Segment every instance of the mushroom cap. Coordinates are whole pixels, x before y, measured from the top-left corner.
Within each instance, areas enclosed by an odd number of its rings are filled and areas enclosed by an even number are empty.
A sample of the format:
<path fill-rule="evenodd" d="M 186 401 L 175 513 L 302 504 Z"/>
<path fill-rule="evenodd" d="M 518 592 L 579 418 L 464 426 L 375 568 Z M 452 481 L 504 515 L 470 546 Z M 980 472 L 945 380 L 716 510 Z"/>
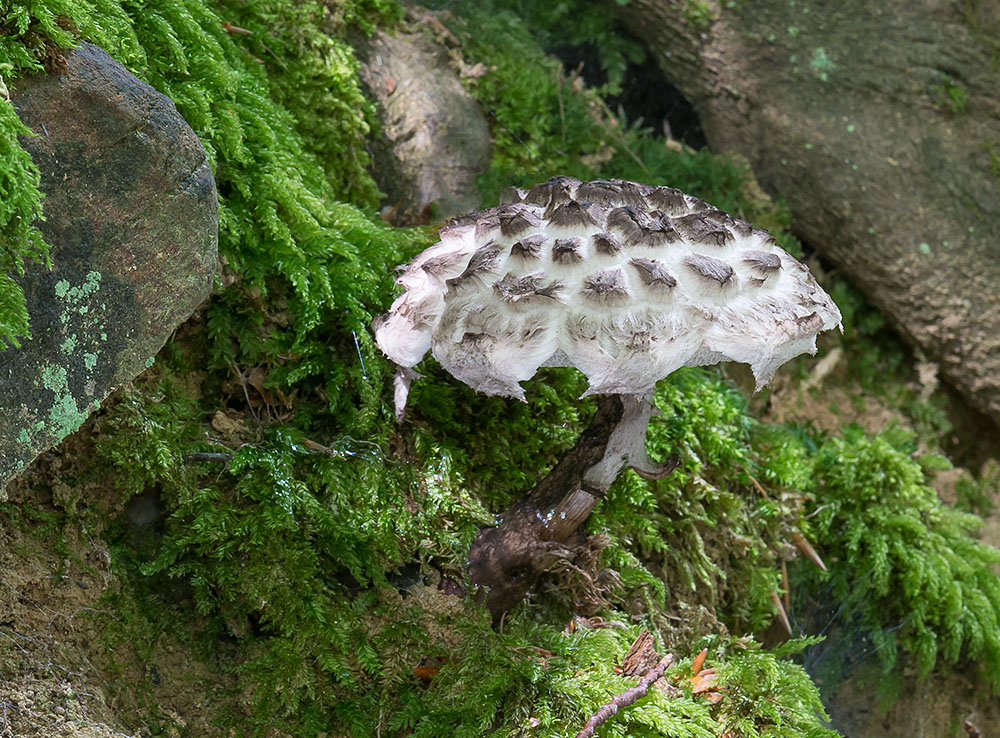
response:
<path fill-rule="evenodd" d="M 759 390 L 784 362 L 804 352 L 815 353 L 817 333 L 840 325 L 841 313 L 807 268 L 778 246 L 771 235 L 675 189 L 619 180 L 580 181 L 569 177 L 555 177 L 528 190 L 509 188 L 502 205 L 452 219 L 440 232 L 440 241 L 416 257 L 396 280 L 405 290 L 373 325 L 378 345 L 389 358 L 408 371 L 430 351 L 447 371 L 480 392 L 525 399 L 520 382 L 533 376 L 540 366 L 575 366 L 588 377 L 588 394 L 647 394 L 659 380 L 679 368 L 730 360 L 750 364 Z"/>

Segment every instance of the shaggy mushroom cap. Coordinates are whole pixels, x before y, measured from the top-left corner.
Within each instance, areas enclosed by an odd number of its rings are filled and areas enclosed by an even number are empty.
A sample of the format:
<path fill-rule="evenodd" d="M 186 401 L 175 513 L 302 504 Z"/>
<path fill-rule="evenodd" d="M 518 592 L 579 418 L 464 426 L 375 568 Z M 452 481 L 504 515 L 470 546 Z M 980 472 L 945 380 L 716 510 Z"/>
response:
<path fill-rule="evenodd" d="M 802 353 L 816 353 L 816 334 L 841 324 L 840 311 L 805 266 L 779 247 L 771 235 L 678 190 L 621 180 L 584 182 L 568 177 L 555 177 L 528 190 L 508 188 L 501 206 L 453 218 L 440 232 L 440 242 L 415 257 L 396 280 L 405 290 L 373 325 L 378 345 L 402 370 L 396 385 L 397 416 L 401 416 L 414 366 L 430 351 L 447 371 L 480 392 L 525 399 L 520 382 L 532 377 L 540 366 L 574 366 L 588 376 L 588 394 L 646 395 L 660 379 L 681 367 L 736 361 L 750 364 L 759 390 L 783 363 Z"/>

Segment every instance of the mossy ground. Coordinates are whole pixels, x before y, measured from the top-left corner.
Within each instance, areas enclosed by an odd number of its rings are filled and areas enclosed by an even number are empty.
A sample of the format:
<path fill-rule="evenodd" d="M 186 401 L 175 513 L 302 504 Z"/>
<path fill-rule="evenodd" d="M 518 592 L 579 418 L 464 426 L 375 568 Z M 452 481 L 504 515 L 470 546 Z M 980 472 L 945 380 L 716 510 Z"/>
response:
<path fill-rule="evenodd" d="M 604 736 L 826 736 L 817 688 L 795 657 L 816 660 L 811 640 L 768 651 L 753 639 L 774 621 L 772 594 L 784 590 L 783 565 L 807 636 L 822 613 L 836 612 L 843 644 L 874 639 L 881 657 L 876 673 L 915 663 L 923 675 L 955 663 L 993 690 L 1000 685 L 998 552 L 971 537 L 980 520 L 941 503 L 927 483 L 949 423 L 939 400 L 913 389 L 905 351 L 885 341 L 882 320 L 844 283 L 830 282 L 845 314 L 846 336 L 826 342 L 849 357 L 834 378 L 855 397 L 879 396 L 920 433 L 844 431 L 760 422 L 735 384 L 716 370 L 682 370 L 660 384 L 648 446 L 655 457 L 680 452 L 679 470 L 657 483 L 625 473 L 587 523 L 594 555 L 556 573 L 495 631 L 469 591 L 464 559 L 475 533 L 540 478 L 583 428 L 593 405 L 575 400 L 583 388 L 579 374 L 549 369 L 527 385 L 528 405 L 480 397 L 426 361 L 405 425 L 392 421 L 389 367 L 374 348 L 366 325 L 392 300 L 391 268 L 433 241 L 428 229 L 392 230 L 374 216 L 378 193 L 365 168 L 364 144 L 375 117 L 358 89 L 346 27 L 398 24 L 404 13 L 388 0 L 342 3 L 108 2 L 18 5 L 0 51 L 0 70 L 26 73 L 75 36 L 97 40 L 141 77 L 171 96 L 206 145 L 220 188 L 220 250 L 235 280 L 179 331 L 148 371 L 22 481 L 0 514 L 4 526 L 57 540 L 88 538 L 107 546 L 106 577 L 92 622 L 102 641 L 95 658 L 120 720 L 168 735 L 405 736 L 568 735 L 611 696 L 633 684 L 614 670 L 642 627 L 681 657 L 668 676 L 682 688 L 674 697 L 658 690 L 599 730 Z M 538 46 L 560 30 L 583 37 L 601 27 L 610 75 L 637 52 L 594 7 L 517 13 L 518 3 L 451 3 L 448 24 L 468 62 L 488 67 L 470 88 L 492 116 L 495 162 L 479 183 L 488 204 L 506 184 L 530 184 L 556 174 L 624 177 L 676 186 L 770 229 L 798 254 L 782 206 L 756 195 L 747 169 L 733 158 L 686 150 L 618 119 Z M 160 700 L 166 672 L 181 668 L 165 652 L 184 653 L 214 685 L 202 706 Z M 29 225 L 38 205 L 30 162 L 15 159 L 7 173 L 21 205 L 12 263 L 31 255 Z M 692 693 L 685 675 L 701 647 L 720 671 L 718 705 Z M 828 560 L 828 574 L 802 565 L 790 541 L 797 532 L 809 536 Z M 66 545 L 51 558 L 67 570 L 83 565 L 78 546 Z M 3 644 L 4 677 L 10 679 L 29 659 Z M 987 481 L 972 480 L 962 498 L 981 507 L 990 496 Z M 613 627 L 565 627 L 578 616 L 599 616 Z M 815 360 L 801 360 L 783 371 L 805 380 Z M 830 656 L 833 674 L 846 659 Z M 226 32 L 226 22 L 253 34 Z"/>

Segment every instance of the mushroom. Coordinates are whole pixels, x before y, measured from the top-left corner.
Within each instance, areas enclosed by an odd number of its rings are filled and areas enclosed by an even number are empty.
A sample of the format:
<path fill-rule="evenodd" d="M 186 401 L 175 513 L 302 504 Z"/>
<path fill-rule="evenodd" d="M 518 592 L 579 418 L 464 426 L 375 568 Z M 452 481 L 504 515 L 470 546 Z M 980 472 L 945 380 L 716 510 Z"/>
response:
<path fill-rule="evenodd" d="M 395 399 L 397 419 L 403 418 L 414 367 L 429 351 L 450 374 L 482 393 L 526 400 L 521 384 L 544 366 L 574 366 L 585 374 L 590 385 L 585 393 L 603 396 L 591 428 L 602 453 L 575 460 L 558 485 L 548 484 L 562 463 L 529 495 L 504 515 L 501 527 L 481 532 L 470 559 L 474 580 L 491 585 L 492 610 L 505 609 L 520 596 L 502 593 L 504 572 L 537 569 L 538 542 L 559 544 L 572 534 L 625 465 L 652 479 L 670 472 L 672 465 L 655 465 L 644 452 L 646 426 L 655 409 L 651 401 L 655 383 L 681 367 L 735 361 L 750 364 L 759 390 L 783 363 L 802 353 L 816 353 L 816 334 L 841 324 L 840 311 L 804 265 L 780 248 L 770 234 L 678 190 L 616 179 L 585 182 L 569 177 L 555 177 L 528 190 L 508 188 L 503 204 L 453 219 L 440 232 L 440 241 L 407 264 L 397 281 L 405 290 L 373 325 L 379 348 L 398 365 Z"/>

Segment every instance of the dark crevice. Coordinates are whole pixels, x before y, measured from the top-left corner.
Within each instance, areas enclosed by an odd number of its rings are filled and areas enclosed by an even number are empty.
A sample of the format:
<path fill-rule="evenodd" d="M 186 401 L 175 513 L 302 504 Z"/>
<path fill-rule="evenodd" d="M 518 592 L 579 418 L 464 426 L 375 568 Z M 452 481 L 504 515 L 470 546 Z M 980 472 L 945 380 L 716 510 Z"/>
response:
<path fill-rule="evenodd" d="M 627 122 L 632 125 L 641 120 L 642 127 L 651 128 L 656 136 L 664 135 L 664 122 L 672 137 L 697 150 L 708 145 L 696 112 L 691 104 L 676 87 L 669 83 L 651 56 L 647 55 L 646 59 L 639 63 L 630 62 L 626 68 L 621 94 L 607 96 L 606 101 L 612 111 L 622 111 Z M 595 87 L 608 83 L 608 77 L 600 63 L 596 46 L 591 43 L 555 47 L 548 50 L 562 61 L 568 70 L 579 70 L 581 77 L 589 87 Z"/>

